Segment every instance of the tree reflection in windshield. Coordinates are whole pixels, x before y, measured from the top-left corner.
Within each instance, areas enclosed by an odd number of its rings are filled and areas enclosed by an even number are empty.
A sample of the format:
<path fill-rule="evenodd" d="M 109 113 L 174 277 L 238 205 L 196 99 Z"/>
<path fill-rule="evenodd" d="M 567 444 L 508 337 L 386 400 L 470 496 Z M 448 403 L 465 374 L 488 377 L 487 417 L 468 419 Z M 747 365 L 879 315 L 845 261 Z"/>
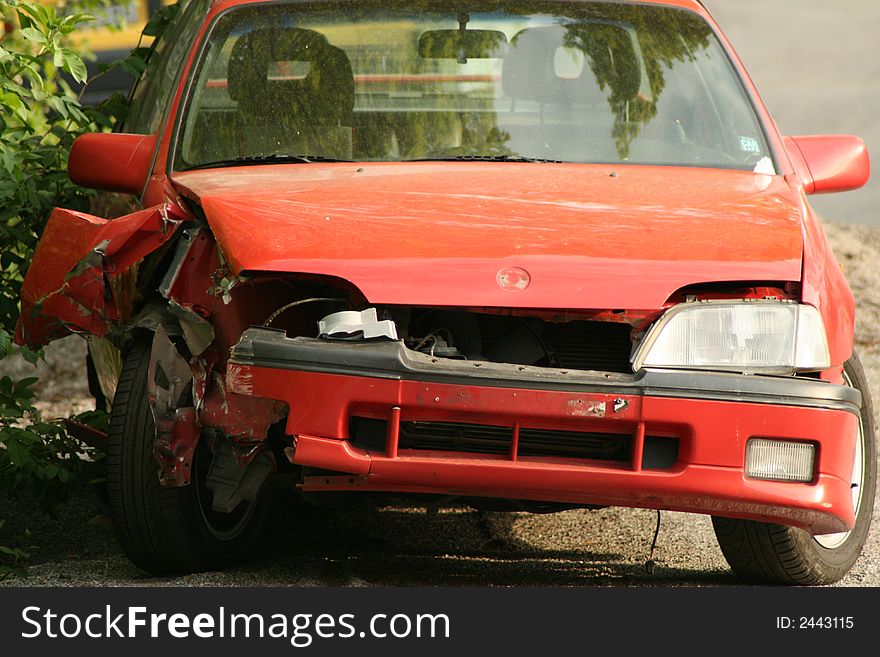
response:
<path fill-rule="evenodd" d="M 589 56 L 591 70 L 602 91 L 607 90 L 607 101 L 614 115 L 613 136 L 619 157 L 623 160 L 629 158 L 630 144 L 639 136 L 642 126 L 656 117 L 658 101 L 665 87 L 664 69 L 671 69 L 677 62 L 694 61 L 694 53 L 708 48 L 711 31 L 708 25 L 696 15 L 677 12 L 638 12 L 629 7 L 607 6 L 592 12 L 598 20 L 619 22 L 617 26 L 607 23 L 578 24 L 566 26 L 565 46 L 581 49 Z M 643 74 L 647 79 L 650 91 L 647 96 L 640 92 Z M 634 50 L 633 33 L 638 35 L 637 42 L 641 57 Z M 629 32 L 622 26 L 629 26 L 633 31 Z"/>

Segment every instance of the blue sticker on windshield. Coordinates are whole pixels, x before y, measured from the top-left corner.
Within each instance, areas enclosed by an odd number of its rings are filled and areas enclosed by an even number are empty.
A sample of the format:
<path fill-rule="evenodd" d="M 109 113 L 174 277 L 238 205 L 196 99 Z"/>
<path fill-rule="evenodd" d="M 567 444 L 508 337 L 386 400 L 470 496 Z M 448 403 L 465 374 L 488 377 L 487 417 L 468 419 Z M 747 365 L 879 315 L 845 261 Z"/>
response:
<path fill-rule="evenodd" d="M 761 151 L 760 146 L 758 140 L 752 137 L 740 136 L 739 138 L 741 150 L 745 152 L 760 153 Z"/>

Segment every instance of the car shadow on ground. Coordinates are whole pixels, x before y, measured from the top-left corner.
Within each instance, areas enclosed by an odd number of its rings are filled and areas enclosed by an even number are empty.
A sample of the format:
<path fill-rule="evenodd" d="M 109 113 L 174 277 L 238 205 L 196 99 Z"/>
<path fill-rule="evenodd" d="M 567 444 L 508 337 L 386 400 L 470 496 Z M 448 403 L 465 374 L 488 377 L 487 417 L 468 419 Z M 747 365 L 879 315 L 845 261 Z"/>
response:
<path fill-rule="evenodd" d="M 0 510 L 17 518 L 5 533 L 26 533 L 32 556 L 27 576 L 10 578 L 3 584 L 90 586 L 120 585 L 245 586 L 716 586 L 741 584 L 726 569 L 701 570 L 664 565 L 662 555 L 656 554 L 653 572 L 647 566 L 652 530 L 621 538 L 612 547 L 582 531 L 592 523 L 590 511 L 568 511 L 562 523 L 546 524 L 554 532 L 547 536 L 530 524 L 542 519 L 528 514 L 473 511 L 464 507 L 429 513 L 420 508 L 377 508 L 366 502 L 343 508 L 326 509 L 299 505 L 295 511 L 281 510 L 273 516 L 266 538 L 247 562 L 219 571 L 170 578 L 147 576 L 128 561 L 117 545 L 104 501 L 92 490 L 83 490 L 57 508 L 53 517 L 20 501 L 0 500 Z"/>
<path fill-rule="evenodd" d="M 735 583 L 726 571 L 705 572 L 665 567 L 659 562 L 650 573 L 645 561 L 634 561 L 633 552 L 643 552 L 649 557 L 649 550 L 612 550 L 591 548 L 588 535 L 579 541 L 569 536 L 561 537 L 565 547 L 555 548 L 536 545 L 525 539 L 520 524 L 529 518 L 528 514 L 472 511 L 461 507 L 431 514 L 419 509 L 376 509 L 366 504 L 343 510 L 315 510 L 288 532 L 267 543 L 252 563 L 237 567 L 247 572 L 257 563 L 260 571 L 270 569 L 278 580 L 315 580 L 331 586 L 367 585 L 416 586 L 589 586 L 695 584 L 704 586 Z M 578 513 L 590 514 L 585 512 L 570 512 L 576 522 Z"/>

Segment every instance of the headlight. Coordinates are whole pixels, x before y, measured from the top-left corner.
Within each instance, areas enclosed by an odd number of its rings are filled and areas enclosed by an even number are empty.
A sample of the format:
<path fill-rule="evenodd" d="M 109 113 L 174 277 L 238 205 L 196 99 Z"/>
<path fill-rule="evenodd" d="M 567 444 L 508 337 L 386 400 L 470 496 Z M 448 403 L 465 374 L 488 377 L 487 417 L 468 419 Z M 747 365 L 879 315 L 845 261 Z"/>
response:
<path fill-rule="evenodd" d="M 797 371 L 820 371 L 830 367 L 830 357 L 822 317 L 814 307 L 790 302 L 762 300 L 758 301 L 711 301 L 680 304 L 667 311 L 649 331 L 633 357 L 633 371 L 646 367 L 720 370 L 746 373 L 791 374 Z"/>

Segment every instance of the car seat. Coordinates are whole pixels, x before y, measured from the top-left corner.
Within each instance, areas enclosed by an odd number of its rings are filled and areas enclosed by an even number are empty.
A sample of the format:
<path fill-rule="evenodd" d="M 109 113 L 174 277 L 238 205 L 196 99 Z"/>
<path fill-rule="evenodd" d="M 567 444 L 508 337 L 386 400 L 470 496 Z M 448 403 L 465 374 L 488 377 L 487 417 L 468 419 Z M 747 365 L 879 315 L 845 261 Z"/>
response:
<path fill-rule="evenodd" d="M 266 28 L 253 31 L 239 38 L 233 47 L 228 66 L 227 81 L 229 96 L 237 103 L 241 154 L 245 156 L 290 155 L 308 155 L 351 160 L 352 146 L 352 120 L 354 101 L 354 81 L 350 62 L 344 51 L 329 44 L 326 37 L 315 31 L 299 28 Z"/>

